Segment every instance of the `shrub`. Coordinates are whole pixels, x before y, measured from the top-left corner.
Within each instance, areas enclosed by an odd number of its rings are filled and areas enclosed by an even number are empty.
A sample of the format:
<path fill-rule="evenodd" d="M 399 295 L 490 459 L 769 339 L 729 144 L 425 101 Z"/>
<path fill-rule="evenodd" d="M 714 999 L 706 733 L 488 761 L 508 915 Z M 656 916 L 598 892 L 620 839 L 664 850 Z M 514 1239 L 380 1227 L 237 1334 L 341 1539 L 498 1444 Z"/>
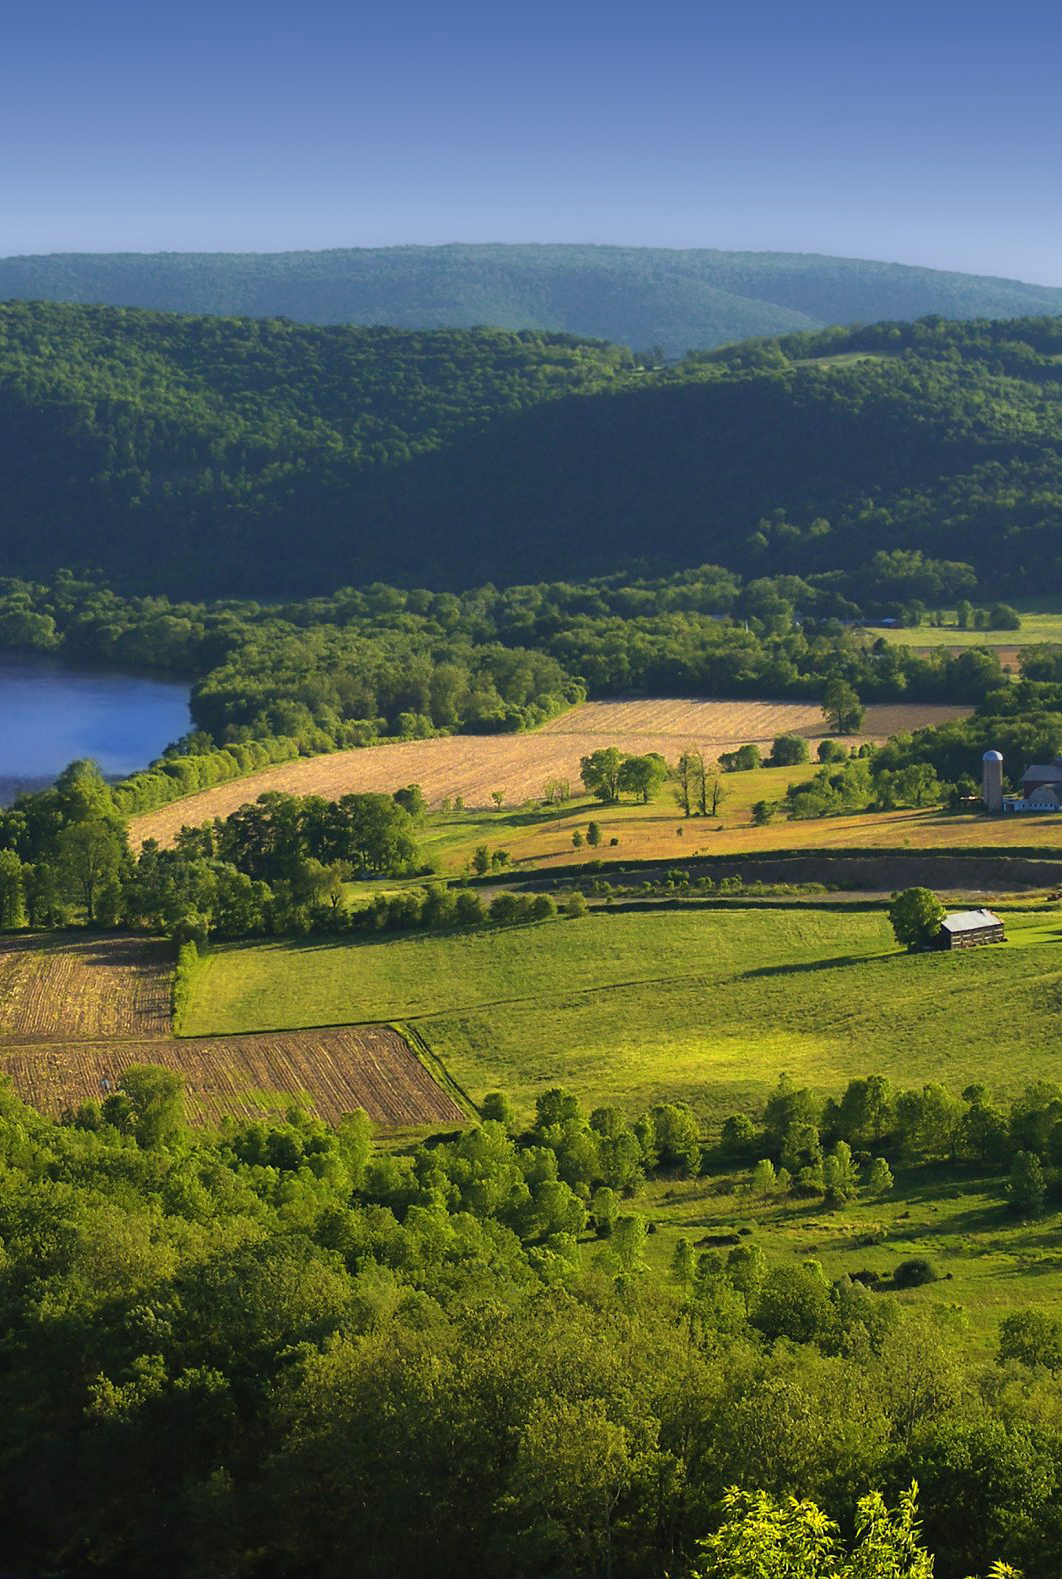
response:
<path fill-rule="evenodd" d="M 899 1264 L 894 1273 L 894 1282 L 897 1288 L 909 1288 L 921 1286 L 938 1280 L 939 1274 L 933 1262 L 928 1257 L 916 1256 L 908 1259 Z"/>

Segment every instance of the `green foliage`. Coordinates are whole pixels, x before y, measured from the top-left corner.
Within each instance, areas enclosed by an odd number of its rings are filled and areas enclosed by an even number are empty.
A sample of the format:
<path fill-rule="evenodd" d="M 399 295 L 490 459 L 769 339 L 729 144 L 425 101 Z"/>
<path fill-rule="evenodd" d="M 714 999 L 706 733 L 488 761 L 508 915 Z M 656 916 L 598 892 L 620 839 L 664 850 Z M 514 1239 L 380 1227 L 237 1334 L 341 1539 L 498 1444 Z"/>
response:
<path fill-rule="evenodd" d="M 1034 1152 L 1018 1151 L 1014 1158 L 1011 1169 L 1008 1191 L 1011 1210 L 1017 1215 L 1023 1217 L 1036 1217 L 1042 1214 L 1046 1198 L 1046 1183 L 1041 1162 Z"/>
<path fill-rule="evenodd" d="M 3 560 L 20 574 L 53 574 L 64 563 L 96 563 L 128 584 L 191 591 L 270 593 L 407 577 L 413 563 L 427 586 L 505 585 L 614 572 L 651 554 L 668 566 L 697 549 L 751 579 L 789 577 L 793 596 L 753 591 L 748 613 L 768 627 L 788 606 L 814 612 L 815 581 L 843 605 L 856 578 L 873 613 L 963 596 L 972 570 L 1001 593 L 1060 585 L 1052 532 L 1062 469 L 1057 319 L 872 325 L 730 347 L 650 370 L 617 347 L 534 331 L 357 329 L 8 301 L 0 314 L 0 425 L 10 465 Z M 46 611 L 22 605 L 0 613 L 0 631 L 47 646 L 56 636 Z M 1001 569 L 997 546 L 1002 537 L 1013 550 Z M 655 479 L 668 477 L 666 509 Z M 422 709 L 399 710 L 414 727 Z"/>
<path fill-rule="evenodd" d="M 725 752 L 720 755 L 719 762 L 723 772 L 735 772 L 752 771 L 762 766 L 762 757 L 759 747 L 754 744 L 746 744 L 732 752 Z"/>
<path fill-rule="evenodd" d="M 912 887 L 894 895 L 889 906 L 889 917 L 897 943 L 914 950 L 933 941 L 946 914 L 945 908 L 933 892 L 925 887 Z"/>
<path fill-rule="evenodd" d="M 939 1273 L 930 1258 L 922 1256 L 907 1258 L 896 1267 L 893 1277 L 896 1287 L 901 1288 L 919 1287 L 937 1280 Z"/>
<path fill-rule="evenodd" d="M 795 734 L 782 734 L 774 739 L 769 760 L 770 766 L 789 766 L 802 764 L 809 761 L 808 743 L 803 737 Z"/>
<path fill-rule="evenodd" d="M 854 687 L 842 677 L 835 677 L 828 682 L 824 693 L 822 711 L 832 731 L 840 735 L 850 735 L 856 733 L 862 725 L 865 710 Z"/>
<path fill-rule="evenodd" d="M 723 1503 L 724 1521 L 719 1531 L 702 1544 L 702 1563 L 694 1570 L 694 1579 L 824 1579 L 933 1579 L 934 1559 L 921 1545 L 916 1509 L 917 1486 L 911 1487 L 892 1514 L 878 1492 L 862 1499 L 856 1509 L 856 1542 L 849 1553 L 842 1551 L 839 1527 L 813 1503 L 792 1497 L 781 1503 L 761 1492 L 728 1491 Z"/>

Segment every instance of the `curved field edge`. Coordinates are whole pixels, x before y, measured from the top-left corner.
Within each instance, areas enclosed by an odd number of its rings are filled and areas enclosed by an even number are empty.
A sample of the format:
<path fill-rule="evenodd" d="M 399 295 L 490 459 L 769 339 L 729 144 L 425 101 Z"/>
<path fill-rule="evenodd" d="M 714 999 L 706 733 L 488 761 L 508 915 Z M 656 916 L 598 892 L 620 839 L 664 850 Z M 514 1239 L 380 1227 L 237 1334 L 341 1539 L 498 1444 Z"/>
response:
<path fill-rule="evenodd" d="M 655 698 L 635 701 L 585 703 L 534 731 L 503 735 L 454 735 L 359 748 L 299 759 L 184 797 L 130 819 L 129 832 L 134 846 L 151 837 L 169 844 L 183 826 L 223 817 L 267 791 L 336 798 L 348 792 L 375 791 L 390 793 L 407 783 L 419 782 L 430 805 L 461 795 L 468 807 L 489 808 L 493 792 L 500 791 L 508 804 L 519 804 L 541 795 L 548 780 L 563 778 L 578 786 L 580 757 L 606 744 L 634 753 L 656 751 L 671 761 L 694 745 L 713 758 L 750 741 L 767 747 L 778 733 L 799 733 L 813 745 L 825 735 L 821 710 L 815 703 L 753 700 L 713 702 Z M 967 716 L 971 709 L 940 704 L 876 704 L 867 708 L 863 732 L 852 740 L 880 741 L 897 732 Z"/>

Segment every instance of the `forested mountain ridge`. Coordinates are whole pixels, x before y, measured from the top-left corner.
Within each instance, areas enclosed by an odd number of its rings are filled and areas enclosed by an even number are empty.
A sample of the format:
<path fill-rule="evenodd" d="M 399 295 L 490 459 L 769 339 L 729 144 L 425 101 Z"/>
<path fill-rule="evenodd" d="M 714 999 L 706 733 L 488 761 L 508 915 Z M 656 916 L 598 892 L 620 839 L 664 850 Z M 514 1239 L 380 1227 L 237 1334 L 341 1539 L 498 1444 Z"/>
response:
<path fill-rule="evenodd" d="M 710 561 L 745 575 L 858 573 L 878 550 L 902 548 L 973 564 L 998 592 L 1062 587 L 1062 320 L 882 325 L 756 341 L 693 357 L 673 368 L 649 369 L 615 346 L 529 332 L 372 330 L 12 302 L 0 309 L 0 554 L 10 574 L 49 575 L 62 565 L 97 566 L 125 587 L 181 593 L 289 595 L 378 580 L 441 588 L 641 571 L 666 573 Z"/>
<path fill-rule="evenodd" d="M 815 255 L 581 245 L 487 245 L 351 249 L 275 253 L 58 254 L 0 259 L 0 297 L 78 302 L 230 316 L 285 316 L 309 323 L 357 323 L 412 328 L 491 326 L 562 331 L 600 337 L 645 350 L 658 345 L 669 357 L 741 339 L 854 321 L 911 320 L 934 312 L 954 319 L 1062 313 L 1062 289 L 1008 280 L 873 261 Z"/>

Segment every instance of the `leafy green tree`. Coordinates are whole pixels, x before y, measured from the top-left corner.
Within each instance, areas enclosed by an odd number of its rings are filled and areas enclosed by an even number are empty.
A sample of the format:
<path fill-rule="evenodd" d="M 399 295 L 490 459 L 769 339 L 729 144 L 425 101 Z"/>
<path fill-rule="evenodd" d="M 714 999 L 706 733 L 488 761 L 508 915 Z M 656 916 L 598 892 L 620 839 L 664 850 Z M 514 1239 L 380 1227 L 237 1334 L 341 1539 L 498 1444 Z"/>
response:
<path fill-rule="evenodd" d="M 592 1194 L 590 1202 L 590 1216 L 596 1233 L 600 1238 L 609 1237 L 612 1233 L 619 1215 L 619 1200 L 614 1190 L 606 1186 L 599 1186 Z"/>
<path fill-rule="evenodd" d="M 511 1102 L 507 1096 L 500 1091 L 486 1093 L 480 1105 L 480 1116 L 483 1121 L 499 1122 L 507 1131 L 512 1132 L 516 1125 L 516 1116 Z"/>
<path fill-rule="evenodd" d="M 611 1248 L 622 1271 L 628 1273 L 636 1271 L 644 1265 L 644 1250 L 646 1238 L 646 1222 L 639 1214 L 627 1213 L 617 1217 L 614 1223 L 611 1238 Z"/>
<path fill-rule="evenodd" d="M 123 853 L 121 839 L 110 821 L 94 820 L 70 823 L 59 835 L 58 846 L 59 870 L 68 894 L 83 904 L 87 921 L 91 924 L 96 918 L 95 909 L 98 896 L 106 887 L 116 885 L 119 877 Z"/>
<path fill-rule="evenodd" d="M 23 864 L 15 850 L 0 850 L 0 930 L 7 931 L 19 930 L 27 925 L 25 882 Z"/>
<path fill-rule="evenodd" d="M 1001 1362 L 1014 1360 L 1029 1368 L 1042 1367 L 1052 1372 L 1062 1371 L 1062 1320 L 1046 1312 L 1030 1309 L 1011 1312 L 1000 1323 L 999 1358 Z"/>
<path fill-rule="evenodd" d="M 778 803 L 774 801 L 760 800 L 752 805 L 752 821 L 754 826 L 766 826 L 773 820 L 778 808 Z"/>
<path fill-rule="evenodd" d="M 473 871 L 480 876 L 486 875 L 490 871 L 491 863 L 490 849 L 484 844 L 476 847 L 473 853 L 472 862 Z"/>
<path fill-rule="evenodd" d="M 159 1147 L 180 1130 L 183 1120 L 184 1082 L 176 1072 L 154 1065 L 130 1065 L 121 1076 L 121 1092 L 130 1105 L 133 1132 L 140 1145 L 148 1148 Z"/>
<path fill-rule="evenodd" d="M 827 1205 L 842 1205 L 857 1196 L 859 1183 L 858 1167 L 853 1159 L 851 1149 L 845 1141 L 840 1140 L 825 1158 L 823 1165 L 823 1179 L 827 1194 Z"/>
<path fill-rule="evenodd" d="M 1041 1161 L 1033 1152 L 1021 1151 L 1016 1154 L 1011 1169 L 1007 1190 L 1011 1212 L 1023 1218 L 1041 1216 L 1046 1200 L 1046 1182 Z"/>
<path fill-rule="evenodd" d="M 748 1115 L 744 1113 L 730 1115 L 724 1120 L 721 1131 L 720 1147 L 726 1157 L 735 1160 L 744 1160 L 748 1155 L 757 1138 L 756 1126 Z"/>
<path fill-rule="evenodd" d="M 911 950 L 924 946 L 936 937 L 946 913 L 945 908 L 932 890 L 922 887 L 911 887 L 894 895 L 888 908 L 889 919 L 897 942 Z"/>
<path fill-rule="evenodd" d="M 776 1172 L 773 1162 L 766 1158 L 762 1158 L 755 1164 L 750 1183 L 750 1190 L 753 1196 L 762 1200 L 766 1200 L 773 1194 L 776 1187 Z"/>
<path fill-rule="evenodd" d="M 580 778 L 587 791 L 603 802 L 610 803 L 618 799 L 623 755 L 616 746 L 599 749 L 580 759 Z"/>
<path fill-rule="evenodd" d="M 694 1568 L 693 1579 L 816 1579 L 933 1579 L 934 1561 L 921 1544 L 916 1509 L 917 1486 L 900 1497 L 899 1509 L 891 1513 L 878 1492 L 859 1501 L 855 1520 L 856 1545 L 845 1553 L 838 1528 L 812 1501 L 776 1501 L 763 1492 L 728 1490 L 723 1501 L 723 1523 L 718 1531 L 701 1544 L 701 1560 Z"/>
<path fill-rule="evenodd" d="M 671 1261 L 671 1277 L 680 1289 L 687 1290 L 692 1289 L 696 1274 L 696 1253 L 690 1240 L 683 1235 L 677 1239 Z"/>
<path fill-rule="evenodd" d="M 768 1273 L 767 1259 L 763 1251 L 755 1244 L 736 1246 L 728 1255 L 726 1263 L 726 1275 L 732 1286 L 743 1298 L 746 1315 L 750 1312 L 753 1303 L 762 1288 Z"/>
<path fill-rule="evenodd" d="M 835 734 L 850 735 L 858 732 L 862 724 L 865 712 L 856 689 L 846 680 L 840 677 L 835 677 L 828 682 L 824 692 L 822 710 L 830 728 Z"/>
<path fill-rule="evenodd" d="M 872 1160 L 867 1173 L 866 1184 L 867 1191 L 873 1195 L 882 1195 L 891 1191 L 894 1186 L 893 1174 L 886 1159 L 879 1157 Z"/>
<path fill-rule="evenodd" d="M 780 735 L 774 739 L 770 755 L 770 766 L 792 766 L 809 762 L 809 750 L 807 741 L 801 736 L 790 733 Z"/>
<path fill-rule="evenodd" d="M 596 847 L 600 845 L 602 837 L 600 825 L 593 821 L 588 824 L 586 836 L 586 843 L 592 847 Z"/>
<path fill-rule="evenodd" d="M 666 761 L 657 752 L 644 755 L 633 755 L 625 757 L 619 769 L 617 784 L 619 791 L 635 795 L 645 804 L 655 798 L 667 778 L 668 772 Z"/>

